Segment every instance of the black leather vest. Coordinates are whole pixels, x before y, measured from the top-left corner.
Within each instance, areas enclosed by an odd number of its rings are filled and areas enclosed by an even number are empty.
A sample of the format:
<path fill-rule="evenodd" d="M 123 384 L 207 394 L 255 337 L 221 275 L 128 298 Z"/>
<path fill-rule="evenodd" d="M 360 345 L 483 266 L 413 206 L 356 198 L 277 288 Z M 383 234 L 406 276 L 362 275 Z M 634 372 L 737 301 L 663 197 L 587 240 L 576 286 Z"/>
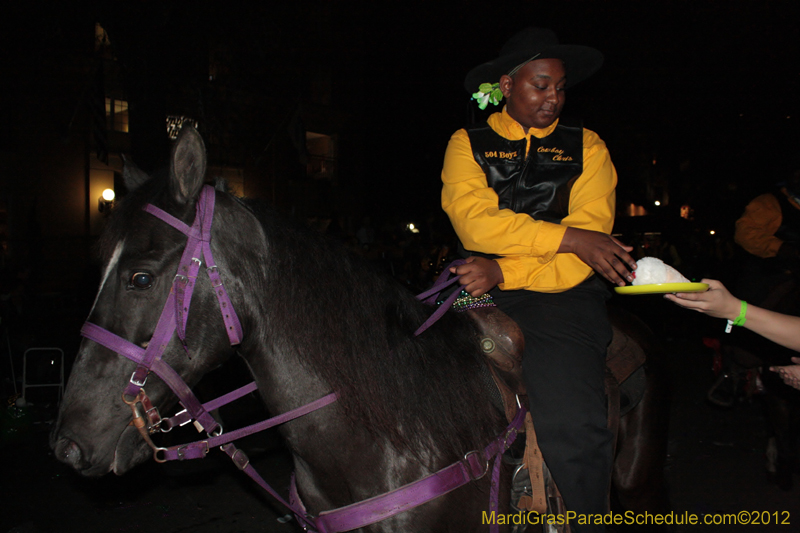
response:
<path fill-rule="evenodd" d="M 531 135 L 531 148 L 525 157 L 526 139 L 514 141 L 502 137 L 486 124 L 467 129 L 474 157 L 486 175 L 488 185 L 498 194 L 500 208 L 528 214 L 535 219 L 559 224 L 568 213 L 570 193 L 574 183 L 583 172 L 583 129 L 581 124 L 561 119 L 552 133 L 541 140 Z M 463 258 L 472 255 L 494 258 L 499 256 L 466 250 L 459 241 L 458 251 Z"/>
<path fill-rule="evenodd" d="M 535 219 L 558 223 L 568 214 L 569 198 L 573 184 L 583 171 L 583 127 L 579 124 L 566 123 L 562 120 L 550 135 L 541 139 L 532 136 L 530 150 L 525 157 L 526 139 L 512 141 L 504 138 L 495 132 L 487 124 L 467 129 L 474 157 L 486 175 L 488 184 L 498 195 L 500 208 L 528 214 Z"/>

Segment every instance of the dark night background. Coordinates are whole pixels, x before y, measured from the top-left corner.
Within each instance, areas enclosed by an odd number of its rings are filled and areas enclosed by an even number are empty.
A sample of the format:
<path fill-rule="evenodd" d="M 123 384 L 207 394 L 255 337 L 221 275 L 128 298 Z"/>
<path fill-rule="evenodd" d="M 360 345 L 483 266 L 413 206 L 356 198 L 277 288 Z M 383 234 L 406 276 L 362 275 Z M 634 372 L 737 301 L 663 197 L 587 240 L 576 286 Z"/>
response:
<path fill-rule="evenodd" d="M 562 42 L 591 45 L 605 53 L 606 65 L 596 76 L 569 92 L 565 114 L 579 116 L 607 142 L 620 176 L 619 200 L 643 204 L 647 179 L 666 177 L 670 191 L 669 210 L 689 201 L 703 221 L 738 214 L 738 202 L 791 166 L 797 139 L 798 49 L 797 6 L 789 1 L 675 2 L 544 2 L 534 0 L 495 4 L 488 2 L 401 2 L 120 2 L 20 3 L 9 6 L 3 18 L 4 119 L 19 119 L 9 108 L 18 108 L 35 89 L 50 118 L 37 126 L 41 130 L 65 130 L 74 104 L 65 94 L 51 94 L 36 84 L 48 78 L 44 70 L 52 62 L 66 61 L 91 38 L 93 23 L 100 22 L 108 32 L 118 61 L 123 66 L 125 90 L 131 103 L 131 152 L 144 169 L 165 161 L 164 144 L 146 137 L 161 121 L 170 92 L 194 92 L 194 99 L 201 101 L 208 52 L 221 42 L 226 47 L 230 86 L 258 93 L 275 104 L 272 115 L 233 117 L 245 148 L 263 147 L 284 116 L 279 112 L 307 99 L 317 76 L 330 77 L 330 106 L 347 115 L 344 128 L 355 140 L 342 147 L 343 183 L 358 200 L 410 213 L 438 208 L 439 172 L 448 136 L 467 121 L 471 104 L 461 84 L 465 73 L 476 64 L 493 58 L 508 35 L 529 24 L 554 28 Z M 8 144 L 14 144 L 14 124 L 4 120 Z M 203 109 L 209 123 L 226 109 Z"/>
<path fill-rule="evenodd" d="M 402 233 L 402 223 L 413 221 L 423 229 L 418 239 L 432 247 L 447 239 L 447 224 L 439 206 L 441 164 L 451 133 L 482 116 L 462 86 L 469 69 L 495 57 L 507 37 L 530 24 L 554 29 L 562 43 L 593 46 L 605 54 L 605 64 L 597 74 L 568 92 L 564 115 L 579 117 L 606 142 L 619 175 L 617 233 L 636 246 L 640 256 L 660 252 L 644 236 L 651 233 L 676 246 L 685 275 L 733 280 L 740 252 L 733 243 L 733 224 L 748 201 L 798 167 L 798 96 L 800 92 L 800 4 L 794 0 L 729 1 L 540 1 L 478 2 L 314 0 L 280 1 L 99 1 L 6 3 L 0 20 L 0 213 L 2 339 L 19 368 L 24 348 L 59 343 L 72 358 L 79 342 L 77 332 L 94 295 L 96 269 L 89 251 L 103 223 L 83 178 L 93 169 L 114 172 L 122 152 L 148 172 L 165 165 L 169 148 L 163 118 L 178 114 L 197 120 L 215 168 L 241 169 L 247 194 L 267 200 L 279 210 L 303 220 L 340 220 L 339 238 L 353 233 L 365 215 L 392 230 L 378 234 L 383 254 L 396 254 L 402 281 L 414 289 L 430 279 L 406 270 L 419 270 L 420 256 L 402 258 L 410 237 Z M 719 322 L 682 311 L 659 300 L 623 300 L 676 349 L 681 349 L 702 372 L 680 371 L 690 391 L 675 403 L 676 440 L 697 453 L 690 467 L 701 472 L 708 462 L 715 478 L 736 462 L 754 461 L 752 478 L 763 484 L 761 417 L 751 404 L 744 413 L 703 411 L 711 358 L 700 339 L 711 331 L 719 333 Z M 130 104 L 130 131 L 122 136 L 108 135 L 111 164 L 99 164 L 90 108 L 96 75 L 95 23 L 103 26 L 111 44 L 104 68 L 106 97 L 112 90 Z M 676 465 L 672 482 L 687 490 L 675 498 L 684 510 L 724 485 L 726 503 L 774 501 L 784 509 L 787 495 L 752 484 L 745 490 L 732 481 L 698 483 Z M 336 179 L 316 180 L 307 176 L 303 150 L 296 145 L 298 130 L 335 136 L 338 144 Z M 5 346 L 0 351 L 3 398 L 11 394 Z M 69 490 L 125 492 L 106 480 L 99 490 L 70 480 Z M 749 441 L 743 448 L 735 427 L 746 420 Z M 626 217 L 631 206 L 643 207 L 647 216 Z M 681 206 L 690 206 L 691 219 L 679 218 Z M 687 463 L 687 451 L 676 455 L 675 465 Z M 688 436 L 703 435 L 707 450 Z"/>

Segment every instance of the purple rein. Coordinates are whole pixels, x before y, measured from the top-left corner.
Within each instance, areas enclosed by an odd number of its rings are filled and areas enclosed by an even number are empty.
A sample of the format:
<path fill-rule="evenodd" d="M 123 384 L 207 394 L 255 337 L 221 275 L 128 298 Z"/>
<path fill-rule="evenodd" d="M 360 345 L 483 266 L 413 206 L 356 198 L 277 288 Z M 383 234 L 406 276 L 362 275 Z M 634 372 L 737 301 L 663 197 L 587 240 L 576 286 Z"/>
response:
<path fill-rule="evenodd" d="M 450 268 L 460 266 L 467 262 L 462 259 L 457 259 L 450 263 L 442 272 L 432 287 L 426 291 L 416 296 L 417 299 L 428 305 L 436 305 L 436 298 L 443 290 L 459 281 L 460 277 L 455 275 L 451 278 Z M 459 296 L 460 290 L 454 290 L 426 321 L 415 331 L 414 336 L 418 336 L 429 328 L 451 308 L 454 302 Z"/>

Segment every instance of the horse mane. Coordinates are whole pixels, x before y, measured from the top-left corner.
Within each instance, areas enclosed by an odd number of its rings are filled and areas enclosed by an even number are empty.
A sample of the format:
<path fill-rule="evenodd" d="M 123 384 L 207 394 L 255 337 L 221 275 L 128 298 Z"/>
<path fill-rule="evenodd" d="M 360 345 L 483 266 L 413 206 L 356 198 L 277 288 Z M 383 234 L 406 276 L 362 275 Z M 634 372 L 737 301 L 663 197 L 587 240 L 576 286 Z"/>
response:
<path fill-rule="evenodd" d="M 474 324 L 465 316 L 450 312 L 417 338 L 412 334 L 435 310 L 417 301 L 405 287 L 339 242 L 294 223 L 259 205 L 253 209 L 265 230 L 270 250 L 267 269 L 270 285 L 270 299 L 283 303 L 270 318 L 269 335 L 276 335 L 298 355 L 303 365 L 324 380 L 339 394 L 340 402 L 351 421 L 362 424 L 400 449 L 412 450 L 432 445 L 459 457 L 469 450 L 481 449 L 497 434 L 500 415 L 494 407 L 480 377 L 484 363 Z"/>
<path fill-rule="evenodd" d="M 306 369 L 326 382 L 339 396 L 339 402 L 352 424 L 361 425 L 399 450 L 416 451 L 434 446 L 456 460 L 469 450 L 482 449 L 497 433 L 502 415 L 494 408 L 480 376 L 485 364 L 477 340 L 476 327 L 466 316 L 448 313 L 418 338 L 412 334 L 435 310 L 418 302 L 406 288 L 337 241 L 302 226 L 257 202 L 239 200 L 259 221 L 266 234 L 268 257 L 263 258 L 267 279 L 259 282 L 268 288 L 270 301 L 275 302 L 262 324 L 268 337 L 281 340 L 282 349 L 291 350 Z M 107 260 L 119 239 L 138 217 L 147 217 L 141 207 L 153 202 L 191 224 L 195 206 L 179 206 L 170 199 L 164 179 L 152 179 L 127 195 L 115 208 L 96 249 Z"/>

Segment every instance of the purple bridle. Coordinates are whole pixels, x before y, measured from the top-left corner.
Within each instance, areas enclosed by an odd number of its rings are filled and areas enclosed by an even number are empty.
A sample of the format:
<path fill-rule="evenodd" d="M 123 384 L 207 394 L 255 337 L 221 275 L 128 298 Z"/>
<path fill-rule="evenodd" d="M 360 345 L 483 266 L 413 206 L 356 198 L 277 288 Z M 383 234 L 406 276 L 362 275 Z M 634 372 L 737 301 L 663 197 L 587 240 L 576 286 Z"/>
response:
<path fill-rule="evenodd" d="M 187 241 L 170 292 L 152 336 L 145 349 L 130 342 L 90 322 L 86 322 L 81 331 L 82 335 L 138 363 L 123 393 L 127 404 L 140 395 L 150 372 L 155 373 L 172 389 L 186 409 L 208 434 L 216 433 L 220 426 L 198 400 L 184 380 L 161 358 L 175 333 L 188 353 L 186 338 L 186 323 L 196 281 L 204 258 L 207 266 L 206 271 L 215 293 L 231 345 L 239 345 L 243 336 L 241 324 L 223 284 L 210 248 L 211 230 L 214 212 L 215 196 L 213 187 L 205 186 L 197 202 L 195 219 L 191 227 L 157 207 L 149 204 L 143 209 L 186 235 Z"/>
<path fill-rule="evenodd" d="M 293 513 L 305 530 L 326 533 L 350 531 L 383 520 L 434 499 L 485 475 L 489 469 L 489 462 L 493 459 L 490 511 L 497 511 L 501 454 L 512 444 L 523 425 L 526 410 L 522 407 L 506 430 L 482 450 L 467 453 L 463 459 L 424 478 L 379 496 L 341 508 L 322 512 L 317 518 L 307 515 L 293 483 L 289 502 L 285 501 L 255 470 L 242 450 L 236 448 L 233 441 L 297 418 L 335 402 L 338 397 L 335 392 L 278 416 L 222 435 L 222 429 L 209 412 L 256 390 L 258 385 L 254 382 L 203 405 L 177 372 L 161 358 L 175 333 L 187 352 L 186 327 L 194 287 L 203 262 L 218 302 L 231 346 L 240 344 L 243 337 L 242 327 L 225 288 L 212 254 L 210 245 L 215 199 L 214 187 L 204 186 L 197 203 L 195 219 L 191 227 L 150 203 L 143 209 L 186 235 L 188 239 L 169 294 L 150 342 L 143 348 L 87 321 L 80 332 L 83 336 L 135 362 L 137 366 L 123 392 L 123 400 L 132 408 L 133 424 L 152 449 L 156 462 L 203 458 L 211 448 L 219 446 L 237 466 Z M 178 398 L 184 409 L 170 418 L 162 418 L 143 390 L 148 376 L 152 372 L 163 380 Z M 188 444 L 166 448 L 157 447 L 149 436 L 157 431 L 165 432 L 193 421 L 207 435 L 206 439 Z M 458 280 L 447 280 L 447 273 L 434 288 L 418 297 L 430 303 L 442 289 Z M 459 291 L 455 292 L 415 334 L 423 332 L 448 308 Z M 496 523 L 489 528 L 492 533 L 499 531 Z"/>

